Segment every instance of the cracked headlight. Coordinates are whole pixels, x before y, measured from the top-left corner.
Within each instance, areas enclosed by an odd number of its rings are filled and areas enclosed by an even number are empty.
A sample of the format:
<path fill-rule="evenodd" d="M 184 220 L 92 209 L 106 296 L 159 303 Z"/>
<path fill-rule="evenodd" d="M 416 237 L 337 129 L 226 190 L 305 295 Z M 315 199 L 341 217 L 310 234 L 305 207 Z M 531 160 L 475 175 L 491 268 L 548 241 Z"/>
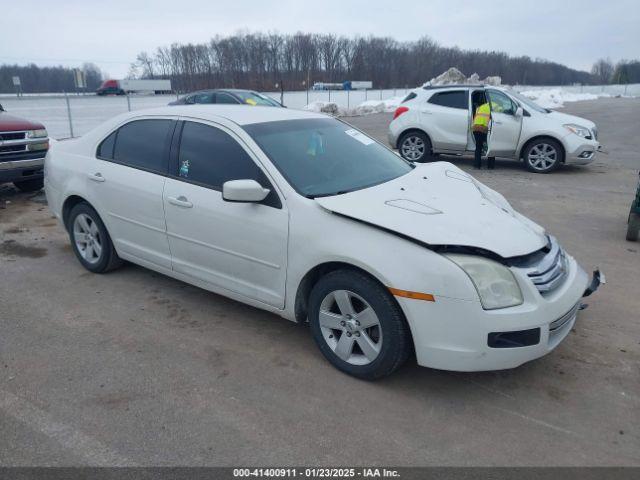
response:
<path fill-rule="evenodd" d="M 565 124 L 564 127 L 571 132 L 579 136 L 584 138 L 592 136 L 591 135 L 591 133 L 589 129 L 585 127 L 579 125 L 573 124 Z"/>
<path fill-rule="evenodd" d="M 445 256 L 458 265 L 469 277 L 473 283 L 479 296 L 482 305 L 485 310 L 489 310 L 509 307 L 519 305 L 523 303 L 523 297 L 519 286 L 511 271 L 506 267 L 492 260 L 478 256 L 461 254 L 446 254 Z"/>

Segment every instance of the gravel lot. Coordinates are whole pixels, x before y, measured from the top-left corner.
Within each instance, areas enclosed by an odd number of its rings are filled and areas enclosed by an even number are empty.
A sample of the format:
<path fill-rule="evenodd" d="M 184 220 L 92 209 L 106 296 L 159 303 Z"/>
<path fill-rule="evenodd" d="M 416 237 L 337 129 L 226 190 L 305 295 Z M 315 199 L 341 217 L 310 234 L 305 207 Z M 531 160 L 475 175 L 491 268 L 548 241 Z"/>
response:
<path fill-rule="evenodd" d="M 509 372 L 463 374 L 420 368 L 410 363 L 392 377 L 370 384 L 341 374 L 324 361 L 305 327 L 132 265 L 103 276 L 85 272 L 73 256 L 65 233 L 48 211 L 42 195 L 18 194 L 9 184 L 0 187 L 0 465 L 337 465 L 640 465 L 640 245 L 624 241 L 626 218 L 640 170 L 640 99 L 614 99 L 568 104 L 564 111 L 587 116 L 598 123 L 601 140 L 609 152 L 587 168 L 564 168 L 550 175 L 533 175 L 514 162 L 498 161 L 496 170 L 473 173 L 482 181 L 504 194 L 518 210 L 547 227 L 586 268 L 601 266 L 609 282 L 590 299 L 571 335 L 554 353 Z M 390 115 L 375 115 L 348 120 L 384 141 Z M 471 159 L 453 159 L 463 169 L 470 170 Z"/>

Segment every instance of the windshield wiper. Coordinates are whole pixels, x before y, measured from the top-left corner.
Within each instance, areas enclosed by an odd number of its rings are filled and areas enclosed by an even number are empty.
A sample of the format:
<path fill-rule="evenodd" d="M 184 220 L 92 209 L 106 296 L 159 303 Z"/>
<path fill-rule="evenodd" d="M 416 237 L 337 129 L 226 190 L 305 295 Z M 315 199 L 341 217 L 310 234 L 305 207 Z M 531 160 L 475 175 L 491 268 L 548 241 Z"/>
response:
<path fill-rule="evenodd" d="M 310 198 L 311 199 L 324 197 L 333 196 L 344 194 L 351 192 L 353 190 L 341 190 L 339 191 L 330 193 L 314 194 L 310 194 L 306 195 L 306 198 Z"/>

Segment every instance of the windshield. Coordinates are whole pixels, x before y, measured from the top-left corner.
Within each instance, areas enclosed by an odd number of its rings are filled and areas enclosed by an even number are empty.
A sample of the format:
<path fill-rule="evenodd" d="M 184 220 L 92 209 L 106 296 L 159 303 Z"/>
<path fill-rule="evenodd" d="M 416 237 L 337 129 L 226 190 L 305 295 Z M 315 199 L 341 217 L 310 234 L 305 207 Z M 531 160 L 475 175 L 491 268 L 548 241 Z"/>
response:
<path fill-rule="evenodd" d="M 383 183 L 403 175 L 413 169 L 412 165 L 364 134 L 340 121 L 328 118 L 322 119 L 290 120 L 252 124 L 243 127 L 262 149 L 296 191 L 307 197 L 328 196 L 352 191 Z"/>
<path fill-rule="evenodd" d="M 509 93 L 523 104 L 536 111 L 542 113 L 548 113 L 550 111 L 540 106 L 531 100 L 523 95 L 512 90 L 510 90 Z"/>
<path fill-rule="evenodd" d="M 258 105 L 263 106 L 280 106 L 276 101 L 263 95 L 254 92 L 244 91 L 239 92 L 234 92 L 235 96 L 237 96 L 241 101 L 241 103 L 254 106 Z"/>

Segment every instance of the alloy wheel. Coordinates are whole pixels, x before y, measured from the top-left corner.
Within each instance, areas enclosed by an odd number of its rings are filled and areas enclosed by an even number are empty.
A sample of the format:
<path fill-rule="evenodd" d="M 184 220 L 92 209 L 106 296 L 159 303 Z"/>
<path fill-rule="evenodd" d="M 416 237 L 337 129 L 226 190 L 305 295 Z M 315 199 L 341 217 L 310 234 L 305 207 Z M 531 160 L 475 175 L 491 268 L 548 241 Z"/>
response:
<path fill-rule="evenodd" d="M 78 251 L 84 260 L 91 264 L 95 264 L 99 262 L 101 258 L 103 248 L 102 241 L 98 227 L 95 221 L 88 215 L 84 213 L 80 213 L 75 217 L 73 225 L 73 236 L 76 247 Z"/>
<path fill-rule="evenodd" d="M 327 294 L 321 303 L 319 315 L 319 324 L 324 339 L 333 352 L 342 360 L 353 365 L 366 365 L 374 361 L 378 356 L 381 350 L 383 338 L 380 322 L 374 310 L 363 298 L 348 290 L 337 290 Z"/>
<path fill-rule="evenodd" d="M 403 157 L 409 160 L 414 161 L 421 159 L 424 156 L 426 148 L 425 143 L 423 139 L 417 136 L 409 136 L 402 142 L 401 149 L 401 153 Z"/>
<path fill-rule="evenodd" d="M 552 168 L 558 162 L 558 153 L 555 147 L 546 143 L 535 144 L 529 152 L 527 158 L 529 165 L 534 169 L 538 171 L 546 171 Z"/>

